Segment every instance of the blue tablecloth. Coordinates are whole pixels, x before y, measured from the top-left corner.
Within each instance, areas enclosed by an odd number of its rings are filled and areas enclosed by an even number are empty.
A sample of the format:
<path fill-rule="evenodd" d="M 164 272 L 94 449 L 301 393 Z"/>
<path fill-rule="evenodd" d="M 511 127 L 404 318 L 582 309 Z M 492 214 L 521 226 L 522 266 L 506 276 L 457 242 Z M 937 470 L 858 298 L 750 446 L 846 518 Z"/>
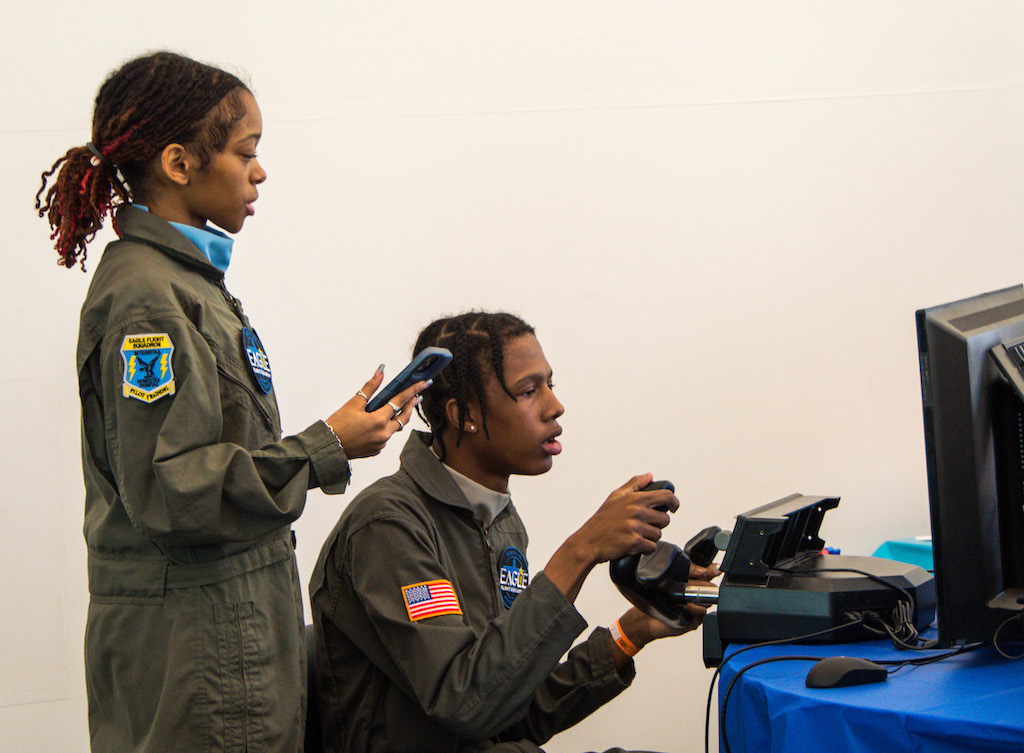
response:
<path fill-rule="evenodd" d="M 1024 660 L 1006 660 L 991 647 L 924 666 L 902 668 L 882 683 L 844 688 L 810 689 L 803 684 L 812 661 L 778 661 L 755 667 L 742 675 L 729 695 L 724 724 L 732 753 L 781 753 L 831 751 L 854 753 L 1017 753 L 1024 751 Z M 734 675 L 746 666 L 766 657 L 789 655 L 845 655 L 881 659 L 905 659 L 943 652 L 898 652 L 888 640 L 836 645 L 772 646 L 748 650 L 723 664 L 718 693 L 721 701 Z M 727 655 L 742 647 L 732 645 Z"/>

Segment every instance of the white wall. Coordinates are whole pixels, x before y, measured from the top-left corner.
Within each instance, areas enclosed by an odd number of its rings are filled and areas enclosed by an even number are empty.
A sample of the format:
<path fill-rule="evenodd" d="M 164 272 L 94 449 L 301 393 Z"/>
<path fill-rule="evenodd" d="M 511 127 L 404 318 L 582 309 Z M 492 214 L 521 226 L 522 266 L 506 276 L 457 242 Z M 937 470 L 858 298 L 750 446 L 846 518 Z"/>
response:
<path fill-rule="evenodd" d="M 409 1 L 268 3 L 183 0 L 169 6 L 113 0 L 104 3 L 20 4 L 0 46 L 0 148 L 6 170 L 0 189 L 6 275 L 1 302 L 0 412 L 7 493 L 1 509 L 0 751 L 88 750 L 81 648 L 87 601 L 74 363 L 77 311 L 90 277 L 56 267 L 44 224 L 30 209 L 40 172 L 69 147 L 88 140 L 92 98 L 105 73 L 136 53 L 165 46 L 240 71 L 251 79 L 266 121 L 261 157 L 270 177 L 238 243 L 227 281 L 256 323 L 271 356 L 286 429 L 299 430 L 348 398 L 383 360 L 392 374 L 405 362 L 417 330 L 437 315 L 474 307 L 515 310 L 536 325 L 566 407 L 563 454 L 547 477 L 517 480 L 512 491 L 532 533 L 533 571 L 616 485 L 647 469 L 676 482 L 683 506 L 666 537 L 680 543 L 706 524 L 730 525 L 734 514 L 794 492 L 843 496 L 823 527 L 825 539 L 848 553 L 869 553 L 883 540 L 928 532 L 913 314 L 914 309 L 1021 282 L 1024 83 L 1024 6 L 1009 0 L 923 0 L 845 3 L 577 0 L 507 4 Z M 708 680 L 695 635 L 650 646 L 638 658 L 638 681 L 621 698 L 547 747 L 554 753 L 618 746 L 695 751 L 701 734 Z M 297 529 L 304 577 L 346 499 L 313 494 Z M 577 603 L 591 624 L 606 624 L 624 608 L 602 569 L 594 572 Z M 355 468 L 355 491 L 396 466 L 398 443 Z M 109 232 L 103 232 L 92 249 L 93 265 Z"/>

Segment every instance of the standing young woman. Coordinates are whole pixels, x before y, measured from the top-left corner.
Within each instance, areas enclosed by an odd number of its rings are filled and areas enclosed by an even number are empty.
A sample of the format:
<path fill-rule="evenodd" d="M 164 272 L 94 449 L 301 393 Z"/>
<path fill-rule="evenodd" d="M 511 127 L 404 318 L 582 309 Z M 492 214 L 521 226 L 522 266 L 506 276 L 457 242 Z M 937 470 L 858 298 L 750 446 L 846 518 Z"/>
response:
<path fill-rule="evenodd" d="M 373 414 L 365 412 L 366 399 L 382 384 L 382 368 L 336 413 L 293 436 L 282 438 L 270 362 L 256 332 L 224 282 L 233 240 L 210 225 L 235 234 L 252 214 L 265 173 L 255 154 L 262 132 L 261 113 L 249 89 L 232 74 L 173 53 L 159 52 L 129 61 L 105 80 L 96 97 L 91 142 L 68 150 L 44 175 L 35 208 L 48 217 L 62 266 L 84 265 L 86 249 L 110 209 L 118 238 L 103 251 L 81 313 L 77 358 L 81 404 L 90 600 L 86 632 L 86 667 L 91 740 L 93 751 L 298 751 L 301 745 L 305 706 L 304 623 L 290 523 L 302 513 L 308 488 L 341 493 L 348 483 L 350 459 L 374 455 L 407 423 L 425 383 L 419 383 Z"/>

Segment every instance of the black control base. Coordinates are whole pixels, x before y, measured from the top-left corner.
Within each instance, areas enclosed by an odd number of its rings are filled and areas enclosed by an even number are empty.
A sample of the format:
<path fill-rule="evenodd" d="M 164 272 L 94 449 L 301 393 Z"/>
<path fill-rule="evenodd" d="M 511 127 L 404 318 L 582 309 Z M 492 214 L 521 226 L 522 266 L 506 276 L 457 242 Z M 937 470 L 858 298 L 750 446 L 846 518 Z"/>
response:
<path fill-rule="evenodd" d="M 703 629 L 705 666 L 714 667 L 721 663 L 726 646 L 731 643 L 754 643 L 793 638 L 847 625 L 824 636 L 800 642 L 813 643 L 840 643 L 879 638 L 878 634 L 852 622 L 851 612 L 889 613 L 904 596 L 892 586 L 900 587 L 914 599 L 913 621 L 918 630 L 926 629 L 934 621 L 936 596 L 933 576 L 920 567 L 881 558 L 820 554 L 801 557 L 787 563 L 787 570 L 800 570 L 800 575 L 772 570 L 764 582 L 739 581 L 726 575 L 719 587 L 718 607 L 705 617 Z"/>

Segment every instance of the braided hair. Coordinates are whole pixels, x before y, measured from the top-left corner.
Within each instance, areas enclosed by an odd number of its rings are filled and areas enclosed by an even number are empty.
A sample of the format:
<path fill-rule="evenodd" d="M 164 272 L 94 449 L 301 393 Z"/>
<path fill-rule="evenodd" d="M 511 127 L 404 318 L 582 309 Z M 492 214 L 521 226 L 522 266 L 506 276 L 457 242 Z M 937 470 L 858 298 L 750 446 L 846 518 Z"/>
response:
<path fill-rule="evenodd" d="M 493 374 L 504 391 L 511 399 L 516 400 L 505 382 L 504 361 L 506 347 L 514 339 L 525 334 L 534 334 L 534 328 L 513 314 L 473 311 L 456 316 L 439 319 L 427 326 L 420 334 L 414 348 L 414 354 L 429 346 L 445 347 L 452 352 L 453 358 L 449 366 L 434 378 L 434 384 L 422 394 L 423 400 L 417 409 L 421 417 L 429 424 L 443 461 L 447 452 L 442 435 L 449 424 L 445 407 L 449 400 L 455 399 L 458 407 L 458 431 L 456 447 L 462 438 L 469 401 L 475 398 L 480 407 L 483 431 L 488 438 L 486 386 L 488 377 Z"/>
<path fill-rule="evenodd" d="M 41 176 L 42 185 L 36 195 L 35 207 L 40 217 L 48 217 L 59 265 L 70 268 L 78 264 L 84 269 L 86 246 L 99 230 L 108 211 L 130 201 L 146 202 L 149 163 L 169 144 L 178 143 L 191 149 L 198 157 L 200 170 L 208 164 L 213 154 L 225 149 L 233 126 L 245 116 L 243 93 L 249 90 L 242 81 L 230 73 L 171 52 L 161 51 L 130 60 L 111 74 L 101 86 L 95 99 L 91 141 L 85 146 L 72 147 Z"/>

